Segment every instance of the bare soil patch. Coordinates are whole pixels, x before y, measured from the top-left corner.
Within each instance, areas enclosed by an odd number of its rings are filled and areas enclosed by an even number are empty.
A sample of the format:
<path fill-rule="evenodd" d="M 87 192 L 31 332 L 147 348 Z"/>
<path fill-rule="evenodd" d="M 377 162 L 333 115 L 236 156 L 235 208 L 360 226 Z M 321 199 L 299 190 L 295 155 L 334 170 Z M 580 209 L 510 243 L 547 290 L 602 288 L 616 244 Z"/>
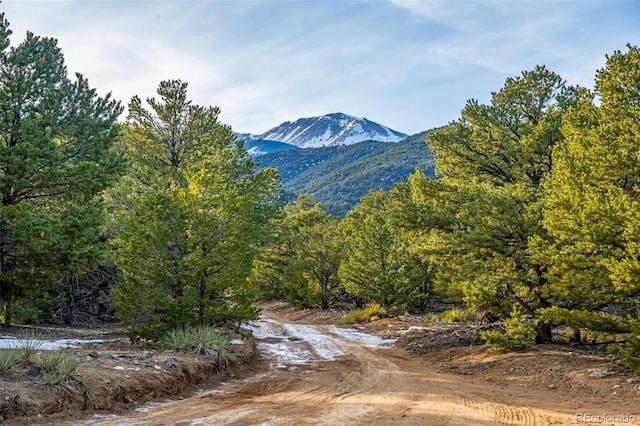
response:
<path fill-rule="evenodd" d="M 640 377 L 634 376 L 619 362 L 599 347 L 556 345 L 540 345 L 506 353 L 492 353 L 473 336 L 478 324 L 450 325 L 427 322 L 421 317 L 408 316 L 397 318 L 387 318 L 350 327 L 370 334 L 397 339 L 394 347 L 372 350 L 354 347 L 352 354 L 314 367 L 303 367 L 293 370 L 274 370 L 257 354 L 253 343 L 236 347 L 242 361 L 226 373 L 215 372 L 215 362 L 199 356 L 157 351 L 142 345 L 131 345 L 117 329 L 90 330 L 44 329 L 45 337 L 104 338 L 106 343 L 86 346 L 73 350 L 83 359 L 76 374 L 90 389 L 89 395 L 78 389 L 71 394 L 41 385 L 38 376 L 27 372 L 0 379 L 0 416 L 14 424 L 68 424 L 70 420 L 86 418 L 92 413 L 124 413 L 150 401 L 164 401 L 170 396 L 174 402 L 154 406 L 153 412 L 138 416 L 149 424 L 178 424 L 189 413 L 190 418 L 200 418 L 204 424 L 228 421 L 232 424 L 256 424 L 268 418 L 275 424 L 359 424 L 369 422 L 383 425 L 416 424 L 527 424 L 585 424 L 575 417 L 581 413 L 616 416 L 630 415 L 640 425 Z M 284 303 L 261 303 L 269 317 L 283 322 L 316 325 L 319 329 L 330 333 L 330 325 L 345 312 L 294 308 Z M 615 419 L 604 424 L 629 424 Z M 11 334 L 18 335 L 18 329 L 12 329 Z"/>
<path fill-rule="evenodd" d="M 460 390 L 471 385 L 481 385 L 488 394 L 501 394 L 500 398 L 503 403 L 527 406 L 532 404 L 570 414 L 588 413 L 601 415 L 608 414 L 612 416 L 630 414 L 640 425 L 640 379 L 601 346 L 552 344 L 546 345 L 533 345 L 523 349 L 504 353 L 490 351 L 478 337 L 478 330 L 500 327 L 496 325 L 467 323 L 445 324 L 430 322 L 419 316 L 404 316 L 396 318 L 386 318 L 353 327 L 371 334 L 397 339 L 396 346 L 412 354 L 415 365 L 433 368 L 435 373 L 452 374 L 459 377 Z M 266 309 L 292 322 L 302 319 L 320 324 L 331 323 L 330 315 L 339 316 L 340 312 L 318 314 L 278 304 L 271 304 Z M 605 424 L 617 424 L 614 420 Z"/>
<path fill-rule="evenodd" d="M 81 362 L 73 375 L 74 380 L 64 386 L 44 385 L 42 371 L 32 362 L 21 362 L 0 378 L 0 423 L 6 422 L 17 425 L 48 424 L 58 424 L 64 420 L 81 418 L 92 412 L 105 413 L 121 413 L 148 402 L 170 397 L 187 396 L 199 389 L 215 385 L 219 381 L 232 377 L 250 374 L 256 354 L 254 341 L 250 338 L 243 345 L 233 345 L 233 352 L 237 354 L 239 360 L 227 371 L 218 371 L 214 358 L 172 351 L 159 351 L 143 344 L 131 344 L 118 327 L 106 324 L 102 328 L 88 329 L 64 327 L 34 327 L 14 326 L 0 330 L 3 335 L 10 335 L 20 338 L 37 336 L 45 341 L 66 338 L 100 340 L 105 342 L 85 344 L 68 350 L 79 356 Z"/>

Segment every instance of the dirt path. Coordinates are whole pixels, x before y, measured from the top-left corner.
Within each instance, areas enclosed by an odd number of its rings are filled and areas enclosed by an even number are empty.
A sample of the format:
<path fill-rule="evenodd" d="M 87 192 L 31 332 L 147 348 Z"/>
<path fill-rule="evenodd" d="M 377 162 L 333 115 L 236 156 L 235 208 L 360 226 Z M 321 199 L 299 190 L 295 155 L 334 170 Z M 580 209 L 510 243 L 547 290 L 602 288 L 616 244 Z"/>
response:
<path fill-rule="evenodd" d="M 389 425 L 510 425 L 585 424 L 576 420 L 575 409 L 563 409 L 562 403 L 528 394 L 526 390 L 468 379 L 464 376 L 441 372 L 428 364 L 426 360 L 413 357 L 384 340 L 352 330 L 326 325 L 306 325 L 286 323 L 271 312 L 253 328 L 266 363 L 263 372 L 244 380 L 222 384 L 216 389 L 182 400 L 150 405 L 125 416 L 95 417 L 89 420 L 67 424 L 120 425 L 357 425 L 366 424 Z"/>

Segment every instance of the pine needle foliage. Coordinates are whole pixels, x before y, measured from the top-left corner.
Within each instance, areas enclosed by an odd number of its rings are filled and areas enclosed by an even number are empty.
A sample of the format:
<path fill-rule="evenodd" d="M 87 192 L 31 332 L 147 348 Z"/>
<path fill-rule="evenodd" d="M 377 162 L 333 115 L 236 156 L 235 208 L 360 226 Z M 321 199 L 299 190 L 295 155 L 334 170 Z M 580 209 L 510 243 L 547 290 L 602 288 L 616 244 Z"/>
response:
<path fill-rule="evenodd" d="M 625 337 L 626 345 L 624 346 L 619 346 L 614 350 L 621 358 L 627 367 L 633 370 L 636 375 L 640 375 L 640 311 L 637 318 L 633 318 L 629 321 L 630 333 Z"/>
<path fill-rule="evenodd" d="M 54 38 L 40 37 L 28 31 L 24 40 L 11 46 L 9 24 L 0 13 L 0 156 L 0 315 L 4 314 L 5 323 L 10 324 L 14 308 L 21 304 L 25 312 L 32 312 L 34 301 L 46 297 L 46 291 L 66 276 L 82 275 L 104 261 L 107 247 L 101 238 L 102 224 L 106 214 L 102 193 L 114 184 L 125 170 L 125 160 L 113 147 L 119 128 L 117 117 L 123 110 L 119 102 L 112 100 L 110 94 L 101 99 L 81 74 L 69 78 L 62 53 Z"/>
<path fill-rule="evenodd" d="M 527 323 L 525 316 L 516 310 L 511 315 L 505 322 L 505 334 L 498 331 L 484 330 L 480 330 L 480 337 L 491 346 L 491 350 L 496 351 L 506 351 L 522 347 L 535 342 L 536 334 L 536 330 L 532 325 Z"/>
<path fill-rule="evenodd" d="M 162 81 L 157 90 L 158 98 L 147 99 L 147 106 L 136 96 L 129 102 L 129 114 L 121 134 L 120 142 L 131 162 L 130 171 L 111 195 L 115 212 L 114 226 L 118 248 L 114 259 L 123 276 L 111 293 L 118 317 L 132 340 L 146 339 L 155 340 L 170 330 L 195 326 L 199 324 L 230 325 L 257 318 L 257 309 L 252 306 L 254 290 L 245 280 L 251 273 L 253 261 L 260 247 L 270 240 L 271 232 L 270 219 L 278 210 L 280 186 L 276 170 L 270 169 L 256 170 L 256 166 L 230 128 L 218 121 L 219 108 L 195 105 L 187 97 L 187 83 L 177 80 Z"/>

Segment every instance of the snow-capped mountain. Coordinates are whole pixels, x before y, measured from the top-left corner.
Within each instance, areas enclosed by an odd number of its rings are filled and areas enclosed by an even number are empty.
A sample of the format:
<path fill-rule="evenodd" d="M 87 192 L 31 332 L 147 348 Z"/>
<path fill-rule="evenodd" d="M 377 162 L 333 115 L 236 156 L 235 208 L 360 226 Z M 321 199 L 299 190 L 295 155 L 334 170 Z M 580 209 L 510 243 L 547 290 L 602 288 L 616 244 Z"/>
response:
<path fill-rule="evenodd" d="M 257 157 L 268 153 L 285 151 L 299 148 L 295 146 L 277 141 L 254 139 L 249 135 L 244 135 L 243 137 L 239 136 L 237 137 L 244 140 L 244 147 L 248 154 L 253 157 Z"/>
<path fill-rule="evenodd" d="M 384 142 L 396 142 L 407 137 L 407 135 L 366 119 L 352 116 L 341 113 L 334 113 L 317 117 L 301 118 L 293 122 L 287 121 L 275 127 L 260 135 L 242 135 L 249 136 L 253 139 L 262 139 L 283 142 L 303 148 L 311 148 L 341 145 L 350 145 L 361 141 L 372 140 Z M 245 140 L 250 138 L 245 136 Z"/>

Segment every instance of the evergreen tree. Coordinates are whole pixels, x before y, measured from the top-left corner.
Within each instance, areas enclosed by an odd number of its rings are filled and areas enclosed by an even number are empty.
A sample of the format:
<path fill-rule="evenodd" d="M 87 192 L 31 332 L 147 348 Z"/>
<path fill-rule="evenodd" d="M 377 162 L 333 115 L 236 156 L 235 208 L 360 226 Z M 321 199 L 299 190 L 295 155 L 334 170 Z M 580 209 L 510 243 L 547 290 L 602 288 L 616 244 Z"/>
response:
<path fill-rule="evenodd" d="M 293 305 L 307 307 L 318 306 L 326 310 L 342 292 L 338 271 L 343 252 L 343 237 L 338 228 L 338 219 L 326 213 L 320 204 L 304 193 L 293 203 L 285 206 L 280 238 L 278 242 L 268 247 L 262 254 L 254 272 L 253 280 L 261 286 L 265 295 L 283 298 Z"/>
<path fill-rule="evenodd" d="M 51 285 L 59 282 L 63 276 L 78 276 L 97 266 L 105 257 L 105 244 L 100 242 L 101 225 L 105 215 L 100 193 L 113 184 L 125 169 L 123 159 L 111 148 L 118 129 L 116 119 L 123 109 L 108 96 L 100 98 L 79 73 L 74 80 L 68 78 L 63 56 L 54 39 L 40 37 L 28 32 L 25 40 L 16 47 L 9 47 L 10 30 L 4 16 L 0 14 L 0 312 L 5 312 L 5 325 L 10 322 L 12 305 L 21 304 L 27 307 Z"/>
<path fill-rule="evenodd" d="M 459 295 L 473 308 L 492 311 L 496 315 L 522 317 L 519 312 L 537 318 L 537 310 L 551 305 L 545 266 L 532 253 L 530 245 L 533 237 L 548 238 L 540 223 L 542 216 L 542 182 L 552 169 L 552 149 L 564 140 L 560 130 L 563 114 L 575 103 L 576 89 L 567 86 L 559 76 L 543 67 L 538 67 L 515 78 L 509 78 L 499 92 L 493 93 L 490 105 L 483 105 L 474 100 L 468 102 L 459 120 L 429 134 L 427 141 L 436 155 L 436 172 L 443 178 L 433 182 L 420 173 L 409 178 L 405 210 L 417 214 L 418 218 L 405 218 L 405 223 L 420 224 L 417 232 L 422 240 L 414 242 L 423 257 L 438 257 L 439 279 L 447 284 L 450 292 Z M 547 342 L 551 340 L 551 327 L 542 321 L 536 321 L 536 341 Z"/>
<path fill-rule="evenodd" d="M 393 221 L 393 212 L 389 194 L 383 191 L 377 191 L 365 196 L 352 212 L 348 214 L 341 224 L 346 240 L 346 254 L 340 266 L 339 273 L 346 290 L 350 293 L 378 303 L 389 310 L 404 312 L 408 310 L 422 311 L 432 295 L 432 282 L 434 274 L 434 265 L 413 255 Z"/>
<path fill-rule="evenodd" d="M 276 171 L 272 169 L 258 170 L 229 127 L 218 122 L 219 108 L 193 105 L 187 97 L 187 84 L 180 81 L 161 81 L 157 92 L 161 99 L 147 99 L 150 110 L 143 107 L 139 98 L 134 97 L 129 104 L 129 115 L 120 139 L 131 160 L 131 171 L 112 196 L 119 211 L 115 225 L 118 234 L 116 262 L 124 277 L 112 291 L 117 317 L 128 327 L 131 338 L 156 338 L 167 330 L 197 324 L 229 324 L 256 318 L 257 312 L 252 306 L 253 291 L 246 283 L 254 257 L 261 246 L 268 240 L 270 232 L 270 218 L 278 208 L 279 186 Z"/>
<path fill-rule="evenodd" d="M 637 46 L 628 46 L 628 50 L 608 56 L 606 66 L 597 72 L 595 88 L 596 103 L 592 93 L 583 90 L 579 104 L 564 116 L 562 131 L 568 141 L 555 149 L 552 173 L 545 185 L 546 193 L 543 223 L 553 240 L 537 240 L 539 247 L 539 262 L 547 264 L 552 295 L 558 308 L 548 312 L 549 321 L 556 323 L 572 323 L 577 333 L 581 327 L 611 329 L 611 322 L 604 313 L 597 320 L 583 312 L 601 313 L 607 306 L 640 296 L 640 104 L 640 51 Z"/>

